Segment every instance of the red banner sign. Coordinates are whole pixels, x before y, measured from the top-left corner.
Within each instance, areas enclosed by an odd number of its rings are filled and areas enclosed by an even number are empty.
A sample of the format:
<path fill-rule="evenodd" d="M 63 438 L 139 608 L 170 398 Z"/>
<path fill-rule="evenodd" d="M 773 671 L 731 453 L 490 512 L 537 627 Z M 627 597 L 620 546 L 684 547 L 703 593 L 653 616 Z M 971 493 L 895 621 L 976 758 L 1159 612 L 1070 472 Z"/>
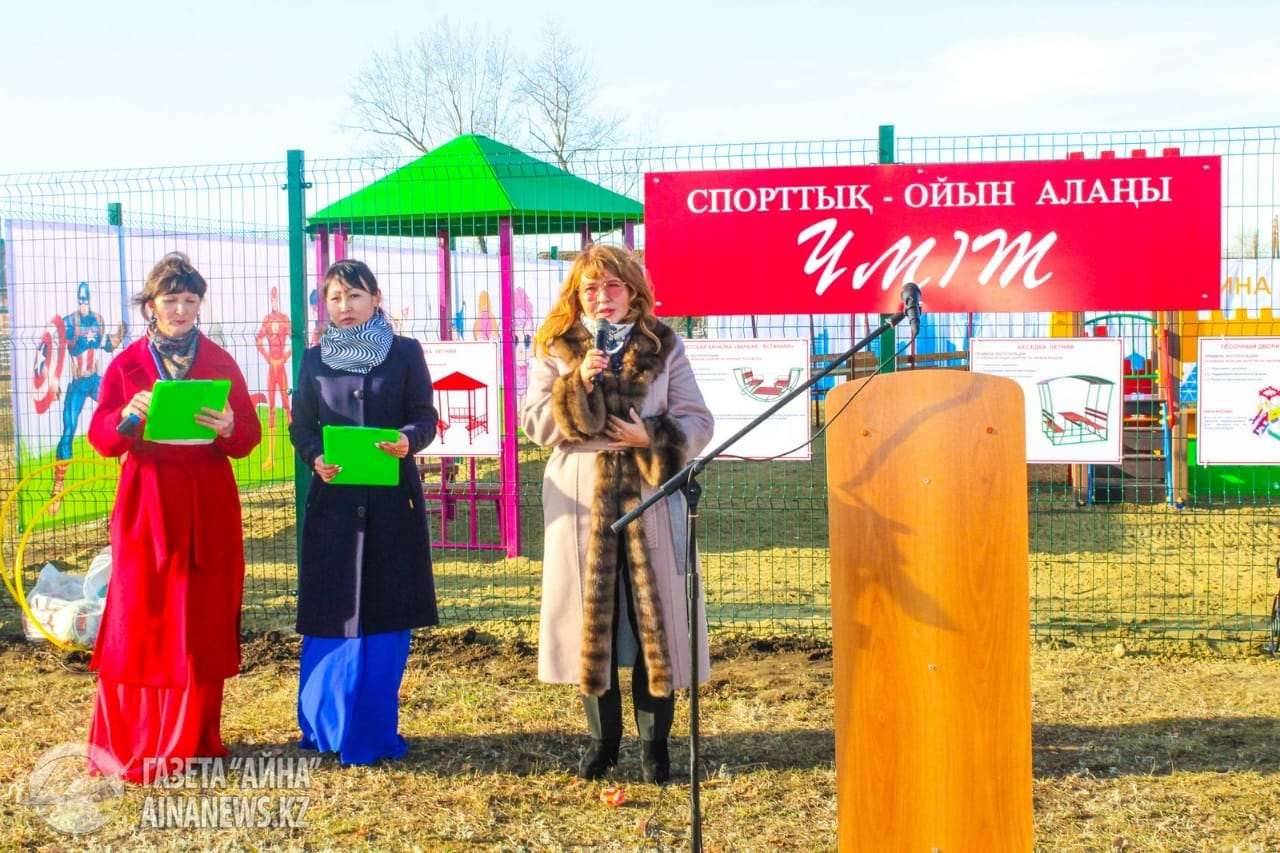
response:
<path fill-rule="evenodd" d="M 904 282 L 920 284 L 926 311 L 1168 310 L 1217 308 L 1221 250 L 1220 159 L 1214 156 L 838 167 L 648 173 L 646 177 L 646 261 L 662 315 L 882 312 L 897 310 Z"/>

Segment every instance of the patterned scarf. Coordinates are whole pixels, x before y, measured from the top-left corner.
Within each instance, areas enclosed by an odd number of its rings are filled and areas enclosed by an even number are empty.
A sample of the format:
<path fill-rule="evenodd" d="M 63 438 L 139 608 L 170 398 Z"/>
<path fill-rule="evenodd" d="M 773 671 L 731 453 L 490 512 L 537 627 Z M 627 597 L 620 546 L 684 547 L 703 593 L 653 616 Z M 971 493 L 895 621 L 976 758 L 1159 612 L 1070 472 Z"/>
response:
<path fill-rule="evenodd" d="M 635 323 L 613 324 L 603 320 L 591 320 L 584 315 L 581 322 L 590 334 L 594 347 L 599 330 L 603 329 L 606 333 L 606 344 L 603 352 L 611 356 L 617 354 L 624 346 Z"/>
<path fill-rule="evenodd" d="M 156 320 L 153 316 L 149 323 L 147 332 L 149 344 L 164 379 L 180 380 L 185 378 L 193 363 L 196 354 L 199 336 L 198 330 L 193 327 L 183 334 L 176 337 L 171 337 L 159 331 Z"/>
<path fill-rule="evenodd" d="M 322 335 L 320 343 L 322 363 L 333 369 L 362 374 L 366 374 L 386 359 L 394 338 L 394 332 L 382 309 L 378 308 L 370 319 L 360 325 L 344 328 L 330 324 Z"/>

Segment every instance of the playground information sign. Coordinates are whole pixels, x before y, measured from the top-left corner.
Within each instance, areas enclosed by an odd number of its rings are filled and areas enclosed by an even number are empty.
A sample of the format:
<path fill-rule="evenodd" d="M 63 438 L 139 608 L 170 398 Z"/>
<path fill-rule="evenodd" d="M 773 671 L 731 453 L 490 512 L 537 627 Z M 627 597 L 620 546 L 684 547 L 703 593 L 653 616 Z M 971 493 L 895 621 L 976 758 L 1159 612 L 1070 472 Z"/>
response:
<path fill-rule="evenodd" d="M 499 423 L 501 415 L 499 396 L 499 345 L 497 341 L 446 341 L 421 343 L 432 381 L 434 402 L 440 419 L 435 441 L 418 455 L 429 456 L 481 457 L 500 455 Z"/>
<path fill-rule="evenodd" d="M 1027 458 L 1029 463 L 1120 463 L 1122 459 L 1122 429 L 1124 346 L 1121 338 L 974 338 L 971 342 L 971 369 L 975 372 L 1007 377 L 1017 382 L 1023 390 L 1026 422 Z"/>
<path fill-rule="evenodd" d="M 1085 160 L 857 166 L 647 173 L 645 181 L 646 265 L 653 281 L 660 315 L 892 312 L 899 308 L 902 284 L 913 281 L 921 285 L 926 312 L 1032 312 L 1058 310 L 1183 310 L 1219 308 L 1221 167 L 1219 156 L 1167 156 Z M 706 273 L 709 258 L 714 258 L 714 274 Z"/>
<path fill-rule="evenodd" d="M 713 449 L 771 406 L 792 389 L 804 383 L 809 377 L 809 339 L 768 338 L 764 339 L 691 339 L 685 341 L 686 351 L 700 390 L 715 419 L 714 435 L 705 450 Z M 791 451 L 780 458 L 790 460 L 810 460 L 809 395 L 802 394 L 726 451 L 730 457 L 762 459 Z"/>
<path fill-rule="evenodd" d="M 1200 338 L 1198 344 L 1197 462 L 1201 465 L 1280 465 L 1280 337 L 1229 337 L 1224 338 Z"/>

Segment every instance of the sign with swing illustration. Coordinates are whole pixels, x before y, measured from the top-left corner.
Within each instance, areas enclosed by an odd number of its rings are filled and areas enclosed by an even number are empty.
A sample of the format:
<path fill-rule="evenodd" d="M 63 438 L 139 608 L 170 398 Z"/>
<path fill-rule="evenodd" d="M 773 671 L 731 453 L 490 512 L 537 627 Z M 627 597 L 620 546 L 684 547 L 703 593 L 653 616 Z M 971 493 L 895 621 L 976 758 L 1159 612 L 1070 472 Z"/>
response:
<path fill-rule="evenodd" d="M 1124 367 L 1124 344 L 1120 338 L 974 338 L 971 343 L 971 370 L 1006 377 L 1018 382 L 1023 391 L 1026 423 L 1027 461 L 1033 463 L 1117 463 L 1122 461 L 1122 395 Z"/>

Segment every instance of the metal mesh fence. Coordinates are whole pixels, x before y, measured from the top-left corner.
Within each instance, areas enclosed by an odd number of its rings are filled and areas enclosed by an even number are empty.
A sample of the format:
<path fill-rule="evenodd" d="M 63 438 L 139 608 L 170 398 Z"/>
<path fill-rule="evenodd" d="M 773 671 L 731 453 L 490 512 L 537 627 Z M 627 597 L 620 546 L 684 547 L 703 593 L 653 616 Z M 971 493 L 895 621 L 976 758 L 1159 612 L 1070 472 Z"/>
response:
<path fill-rule="evenodd" d="M 514 431 L 510 407 L 493 386 L 509 375 L 521 394 L 533 335 L 556 295 L 573 256 L 586 240 L 644 245 L 642 176 L 649 171 L 871 164 L 883 158 L 883 138 L 834 141 L 621 149 L 580 154 L 565 171 L 485 141 L 457 142 L 422 159 L 336 159 L 0 177 L 0 216 L 7 309 L 0 392 L 0 499 L 15 496 L 4 529 L 6 562 L 17 558 L 28 588 L 46 561 L 82 568 L 104 544 L 113 485 L 83 441 L 96 380 L 117 347 L 142 333 L 142 320 L 128 302 L 154 261 L 174 248 L 188 253 L 212 285 L 201 315 L 202 329 L 236 356 L 256 397 L 265 432 L 262 447 L 234 466 L 242 491 L 247 558 L 246 625 L 260 628 L 290 625 L 296 590 L 295 462 L 285 429 L 296 354 L 314 341 L 325 315 L 315 292 L 320 269 L 342 256 L 366 260 L 380 279 L 388 315 L 399 332 L 426 343 L 434 380 L 461 373 L 487 387 L 481 394 L 436 390 L 443 425 L 434 453 L 419 464 L 429 504 L 437 585 L 445 623 L 529 627 L 537 618 L 542 552 L 541 472 L 549 454 Z M 899 367 L 966 367 L 973 337 L 1112 336 L 1125 341 L 1124 463 L 1117 466 L 1030 466 L 1032 626 L 1040 636 L 1255 640 L 1265 628 L 1274 581 L 1273 498 L 1280 481 L 1270 467 L 1201 468 L 1196 461 L 1195 341 L 1216 335 L 1273 335 L 1271 285 L 1277 248 L 1277 128 L 897 138 L 895 162 L 954 162 L 1166 153 L 1223 155 L 1224 314 L 928 315 L 919 341 L 898 359 Z M 830 630 L 824 442 L 817 439 L 810 461 L 718 462 L 705 473 L 701 547 L 711 622 L 715 627 L 749 632 L 824 634 Z M 668 320 L 685 337 L 808 338 L 814 366 L 874 328 L 878 317 L 859 315 L 678 317 Z M 856 363 L 860 374 L 890 355 L 887 349 Z M 815 426 L 825 419 L 822 390 L 811 401 Z"/>

